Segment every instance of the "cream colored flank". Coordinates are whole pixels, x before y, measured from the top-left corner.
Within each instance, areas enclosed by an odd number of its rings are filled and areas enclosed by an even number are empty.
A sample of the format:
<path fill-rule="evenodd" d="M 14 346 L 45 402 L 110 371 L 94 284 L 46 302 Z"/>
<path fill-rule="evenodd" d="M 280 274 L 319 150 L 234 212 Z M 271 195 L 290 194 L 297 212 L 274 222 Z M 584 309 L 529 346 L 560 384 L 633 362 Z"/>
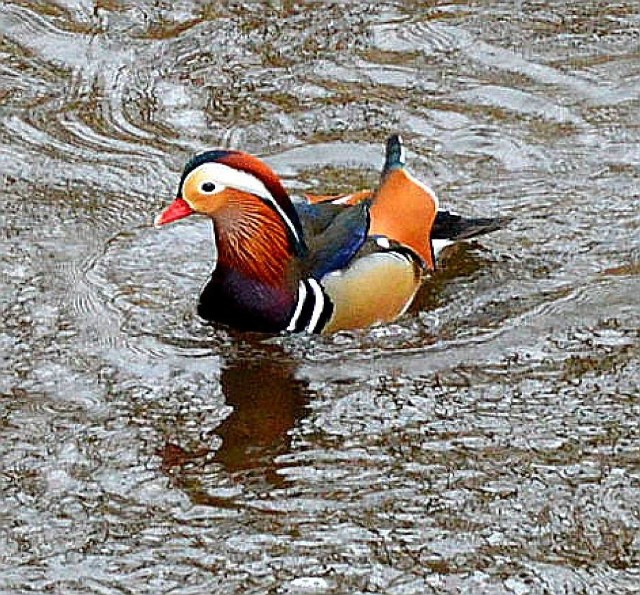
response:
<path fill-rule="evenodd" d="M 330 274 L 323 279 L 322 284 L 326 292 L 335 306 L 334 313 L 322 333 L 331 333 L 340 330 L 366 327 L 379 322 L 390 322 L 402 314 L 411 302 L 422 281 L 420 269 L 415 263 L 401 255 L 392 253 L 376 253 L 354 261 L 353 265 L 344 271 Z"/>

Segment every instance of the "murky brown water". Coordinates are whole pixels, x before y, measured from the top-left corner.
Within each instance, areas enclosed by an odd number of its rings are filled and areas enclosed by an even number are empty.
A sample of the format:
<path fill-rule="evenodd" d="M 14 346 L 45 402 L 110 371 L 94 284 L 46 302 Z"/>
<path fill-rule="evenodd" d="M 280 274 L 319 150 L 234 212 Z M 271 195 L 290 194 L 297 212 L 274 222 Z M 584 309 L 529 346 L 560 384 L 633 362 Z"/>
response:
<path fill-rule="evenodd" d="M 142 0 L 5 0 L 0 8 L 0 159 L 2 178 L 0 385 L 0 588 L 3 593 L 516 593 L 628 593 L 640 591 L 640 9 L 636 1 L 534 2 L 275 3 L 154 2 Z M 339 191 L 376 181 L 385 137 L 396 130 L 406 138 L 413 169 L 437 190 L 445 207 L 473 215 L 502 213 L 516 218 L 508 230 L 448 253 L 444 268 L 422 292 L 419 306 L 397 324 L 356 333 L 263 341 L 204 326 L 195 315 L 195 299 L 210 267 L 209 227 L 195 220 L 157 232 L 151 219 L 172 197 L 184 159 L 201 148 L 226 144 L 265 156 L 295 190 Z"/>

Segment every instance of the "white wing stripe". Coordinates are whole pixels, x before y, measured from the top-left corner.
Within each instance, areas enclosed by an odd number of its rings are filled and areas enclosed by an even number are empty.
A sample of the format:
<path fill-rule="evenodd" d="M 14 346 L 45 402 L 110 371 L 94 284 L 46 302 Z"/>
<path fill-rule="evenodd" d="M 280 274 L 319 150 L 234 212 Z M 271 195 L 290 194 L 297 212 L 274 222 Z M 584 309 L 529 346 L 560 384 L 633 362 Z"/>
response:
<path fill-rule="evenodd" d="M 437 259 L 444 248 L 454 243 L 453 241 L 444 239 L 433 239 L 432 242 L 433 249 L 435 258 Z"/>
<path fill-rule="evenodd" d="M 314 278 L 309 278 L 307 281 L 314 293 L 315 297 L 315 302 L 313 312 L 309 323 L 305 329 L 309 332 L 314 332 L 324 308 L 325 303 L 324 295 L 318 282 Z"/>
<path fill-rule="evenodd" d="M 295 309 L 292 317 L 286 329 L 288 331 L 294 331 L 299 318 L 302 311 L 303 306 L 307 296 L 307 290 L 305 284 L 301 281 L 299 284 L 299 288 L 298 297 Z"/>

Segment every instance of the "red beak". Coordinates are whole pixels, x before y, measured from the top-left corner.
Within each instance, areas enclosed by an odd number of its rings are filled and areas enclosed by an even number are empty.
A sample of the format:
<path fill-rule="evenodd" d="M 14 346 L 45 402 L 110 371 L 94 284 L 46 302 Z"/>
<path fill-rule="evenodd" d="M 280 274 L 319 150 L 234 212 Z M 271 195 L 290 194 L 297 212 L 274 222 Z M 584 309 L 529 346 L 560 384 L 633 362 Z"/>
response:
<path fill-rule="evenodd" d="M 184 199 L 178 197 L 164 210 L 158 215 L 154 221 L 154 225 L 157 227 L 164 225 L 189 216 L 195 212 Z"/>

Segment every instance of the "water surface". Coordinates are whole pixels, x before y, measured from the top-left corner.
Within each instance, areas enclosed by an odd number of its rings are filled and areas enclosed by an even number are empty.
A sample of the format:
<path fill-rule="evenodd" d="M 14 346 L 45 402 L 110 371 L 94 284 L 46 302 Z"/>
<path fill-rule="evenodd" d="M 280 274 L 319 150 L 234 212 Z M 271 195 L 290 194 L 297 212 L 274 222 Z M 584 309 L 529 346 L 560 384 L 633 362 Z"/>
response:
<path fill-rule="evenodd" d="M 2 180 L 0 385 L 0 588 L 3 592 L 110 593 L 631 593 L 640 585 L 640 389 L 640 11 L 635 2 L 565 2 L 245 3 L 48 0 L 6 0 L 0 9 L 0 157 Z M 499 214 L 515 217 L 509 229 L 445 253 L 442 267 L 421 293 L 413 310 L 395 324 L 332 336 L 263 339 L 204 325 L 195 314 L 196 296 L 212 265 L 210 229 L 194 219 L 157 231 L 150 223 L 175 192 L 183 162 L 198 149 L 226 145 L 261 155 L 279 172 L 292 192 L 339 192 L 376 183 L 387 135 L 402 132 L 413 171 L 436 190 L 444 207 L 475 216 Z"/>

